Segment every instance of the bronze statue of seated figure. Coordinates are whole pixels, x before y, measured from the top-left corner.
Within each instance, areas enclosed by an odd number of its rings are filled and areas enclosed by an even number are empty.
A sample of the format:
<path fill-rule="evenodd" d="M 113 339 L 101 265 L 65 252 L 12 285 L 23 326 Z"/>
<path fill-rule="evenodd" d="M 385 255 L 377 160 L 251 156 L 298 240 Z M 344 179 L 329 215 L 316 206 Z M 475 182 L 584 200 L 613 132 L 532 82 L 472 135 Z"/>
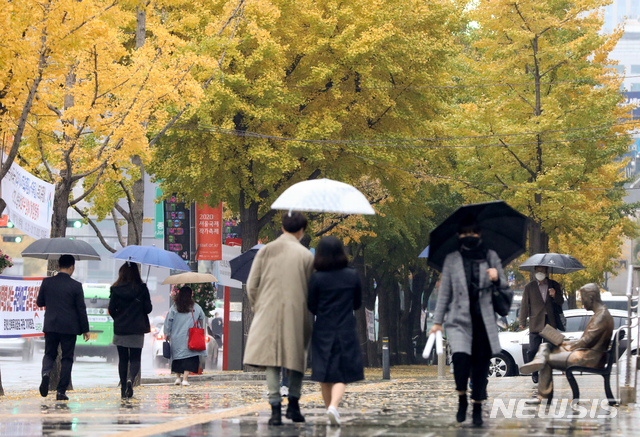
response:
<path fill-rule="evenodd" d="M 584 308 L 594 312 L 587 325 L 580 339 L 573 341 L 564 341 L 559 347 L 549 343 L 544 343 L 540 346 L 534 359 L 520 368 L 521 373 L 529 374 L 539 370 L 538 395 L 538 402 L 544 399 L 550 400 L 553 396 L 553 388 L 552 369 L 565 370 L 570 367 L 577 366 L 596 368 L 603 368 L 606 363 L 608 350 L 614 327 L 614 321 L 607 308 L 602 302 L 598 285 L 592 283 L 583 286 L 580 290 Z"/>

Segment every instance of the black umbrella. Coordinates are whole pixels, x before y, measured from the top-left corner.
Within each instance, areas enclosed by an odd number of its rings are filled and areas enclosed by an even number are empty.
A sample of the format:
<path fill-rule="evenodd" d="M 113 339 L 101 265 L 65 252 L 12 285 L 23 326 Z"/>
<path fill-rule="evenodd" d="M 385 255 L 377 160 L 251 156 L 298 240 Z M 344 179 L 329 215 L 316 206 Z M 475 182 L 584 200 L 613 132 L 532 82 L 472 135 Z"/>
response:
<path fill-rule="evenodd" d="M 49 260 L 58 260 L 61 255 L 72 255 L 77 260 L 100 260 L 100 257 L 93 247 L 85 241 L 63 237 L 57 238 L 49 238 L 37 240 L 28 246 L 22 253 L 22 257 L 28 257 Z"/>
<path fill-rule="evenodd" d="M 519 266 L 520 270 L 531 272 L 534 272 L 536 266 L 542 266 L 547 267 L 549 274 L 566 274 L 585 269 L 585 267 L 576 259 L 572 256 L 564 254 L 550 253 L 540 253 L 534 255 L 529 258 Z"/>
<path fill-rule="evenodd" d="M 241 282 L 245 284 L 248 278 L 252 263 L 259 249 L 265 245 L 257 244 L 249 250 L 234 258 L 229 261 L 231 269 L 231 274 L 230 278 Z"/>
<path fill-rule="evenodd" d="M 430 241 L 428 261 L 429 266 L 441 271 L 446 255 L 458 249 L 458 237 L 457 233 L 460 223 L 469 216 L 473 216 L 476 222 L 482 231 L 482 240 L 486 248 L 494 250 L 502 261 L 504 266 L 526 251 L 526 242 L 527 217 L 518 212 L 502 201 L 466 205 L 459 208 L 441 224 L 430 233 Z"/>

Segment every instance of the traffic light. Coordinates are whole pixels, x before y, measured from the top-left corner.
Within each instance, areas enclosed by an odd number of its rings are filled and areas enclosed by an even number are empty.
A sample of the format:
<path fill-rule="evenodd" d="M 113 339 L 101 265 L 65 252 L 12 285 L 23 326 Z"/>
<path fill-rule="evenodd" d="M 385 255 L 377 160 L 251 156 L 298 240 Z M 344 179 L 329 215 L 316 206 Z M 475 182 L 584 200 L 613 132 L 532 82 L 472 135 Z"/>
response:
<path fill-rule="evenodd" d="M 21 243 L 23 240 L 23 236 L 2 236 L 3 242 L 17 243 Z"/>
<path fill-rule="evenodd" d="M 79 219 L 68 219 L 67 222 L 67 227 L 75 228 L 78 229 L 82 227 L 83 226 L 83 222 Z"/>

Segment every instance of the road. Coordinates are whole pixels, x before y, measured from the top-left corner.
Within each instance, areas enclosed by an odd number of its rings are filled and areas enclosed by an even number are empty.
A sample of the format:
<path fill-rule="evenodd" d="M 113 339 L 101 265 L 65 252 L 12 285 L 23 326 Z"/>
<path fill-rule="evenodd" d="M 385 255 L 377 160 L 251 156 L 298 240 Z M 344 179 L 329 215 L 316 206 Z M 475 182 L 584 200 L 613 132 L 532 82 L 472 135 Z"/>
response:
<path fill-rule="evenodd" d="M 8 390 L 35 390 L 39 387 L 43 352 L 41 348 L 36 347 L 33 360 L 23 362 L 22 358 L 0 356 L 0 367 L 3 389 Z M 100 387 L 117 386 L 119 382 L 118 375 L 117 363 L 107 363 L 105 358 L 97 357 L 77 357 L 72 369 L 72 381 L 75 388 L 79 389 Z M 166 375 L 170 373 L 168 368 L 155 368 L 152 359 L 152 351 L 150 335 L 147 335 L 142 353 L 142 377 L 145 378 L 157 375 Z"/>

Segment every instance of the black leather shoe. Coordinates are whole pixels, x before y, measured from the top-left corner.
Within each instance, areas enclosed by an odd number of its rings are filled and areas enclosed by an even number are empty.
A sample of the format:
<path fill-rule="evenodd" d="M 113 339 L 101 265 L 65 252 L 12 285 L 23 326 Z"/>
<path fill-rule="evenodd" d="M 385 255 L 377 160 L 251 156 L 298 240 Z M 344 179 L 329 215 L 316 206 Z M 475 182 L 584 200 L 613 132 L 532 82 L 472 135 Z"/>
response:
<path fill-rule="evenodd" d="M 127 398 L 131 398 L 133 395 L 133 390 L 132 383 L 131 381 L 127 381 L 126 388 L 126 393 L 125 393 Z"/>
<path fill-rule="evenodd" d="M 534 373 L 533 375 L 532 373 L 532 380 L 534 384 L 537 384 L 539 380 L 538 375 L 539 377 L 538 373 Z"/>
<path fill-rule="evenodd" d="M 276 404 L 278 405 L 271 405 L 272 413 L 271 417 L 268 422 L 268 425 L 278 426 L 282 425 L 281 414 L 281 404 Z"/>
<path fill-rule="evenodd" d="M 482 403 L 478 403 L 474 402 L 473 404 L 472 417 L 473 425 L 478 427 L 482 426 L 483 422 L 482 415 Z"/>
<path fill-rule="evenodd" d="M 458 410 L 456 416 L 456 418 L 457 422 L 461 423 L 465 421 L 466 419 L 466 414 L 468 406 L 468 401 L 466 393 L 465 395 L 459 395 L 459 403 Z"/>
<path fill-rule="evenodd" d="M 49 375 L 44 375 L 43 374 L 41 383 L 39 387 L 39 391 L 42 397 L 47 397 L 49 388 L 49 383 L 50 379 Z"/>
<path fill-rule="evenodd" d="M 56 399 L 56 400 L 61 401 L 65 401 L 69 400 L 69 397 L 63 392 L 57 392 Z"/>
<path fill-rule="evenodd" d="M 289 401 L 286 414 L 286 418 L 291 420 L 294 422 L 300 423 L 305 422 L 305 420 L 300 411 L 299 402 L 298 398 L 289 397 Z"/>

